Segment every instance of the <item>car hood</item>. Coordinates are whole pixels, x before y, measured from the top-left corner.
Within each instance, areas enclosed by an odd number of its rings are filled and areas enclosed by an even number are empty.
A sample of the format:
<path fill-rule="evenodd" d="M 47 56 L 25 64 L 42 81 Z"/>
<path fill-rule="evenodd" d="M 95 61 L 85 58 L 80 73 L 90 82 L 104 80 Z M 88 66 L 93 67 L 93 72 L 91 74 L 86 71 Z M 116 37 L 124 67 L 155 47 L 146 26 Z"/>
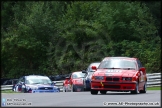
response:
<path fill-rule="evenodd" d="M 132 77 L 136 74 L 137 70 L 130 70 L 116 69 L 99 69 L 92 75 L 99 76 L 119 76 L 128 77 Z"/>
<path fill-rule="evenodd" d="M 26 86 L 28 86 L 32 88 L 39 87 L 37 88 L 42 87 L 54 87 L 54 86 L 47 84 L 26 84 Z"/>

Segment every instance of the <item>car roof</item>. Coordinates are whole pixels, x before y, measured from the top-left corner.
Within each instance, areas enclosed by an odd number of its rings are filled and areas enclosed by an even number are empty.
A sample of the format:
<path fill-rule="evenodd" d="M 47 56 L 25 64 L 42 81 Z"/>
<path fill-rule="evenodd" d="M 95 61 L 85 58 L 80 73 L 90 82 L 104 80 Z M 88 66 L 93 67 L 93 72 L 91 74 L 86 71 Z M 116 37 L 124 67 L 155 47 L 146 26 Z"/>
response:
<path fill-rule="evenodd" d="M 76 72 L 71 72 L 74 73 L 82 73 L 82 71 L 74 71 Z"/>
<path fill-rule="evenodd" d="M 106 57 L 102 60 L 107 59 L 129 59 L 136 60 L 138 58 L 130 57 Z"/>
<path fill-rule="evenodd" d="M 43 75 L 26 75 L 29 76 L 45 76 Z M 45 77 L 47 77 L 46 75 Z"/>
<path fill-rule="evenodd" d="M 44 78 L 46 78 L 44 77 L 49 78 L 48 76 L 38 75 L 29 75 L 24 77 L 29 78 L 34 78 L 35 77 Z"/>

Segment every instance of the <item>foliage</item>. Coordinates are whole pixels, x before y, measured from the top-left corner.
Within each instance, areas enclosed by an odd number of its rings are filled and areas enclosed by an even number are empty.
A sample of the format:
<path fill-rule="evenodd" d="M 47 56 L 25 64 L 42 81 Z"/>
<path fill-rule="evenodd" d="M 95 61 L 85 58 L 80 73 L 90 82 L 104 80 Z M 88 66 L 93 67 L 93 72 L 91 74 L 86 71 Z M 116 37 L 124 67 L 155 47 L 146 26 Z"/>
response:
<path fill-rule="evenodd" d="M 139 58 L 144 66 L 146 67 L 148 72 L 161 72 L 161 31 L 160 33 L 161 25 L 161 15 L 159 10 L 161 5 L 160 2 L 139 2 L 135 1 L 131 2 L 125 1 L 85 1 L 87 2 L 79 1 L 73 1 L 69 2 L 63 1 L 27 1 L 23 2 L 17 1 L 3 1 L 1 11 L 2 20 L 1 33 L 1 65 L 2 77 L 17 78 L 23 75 L 32 74 L 40 74 L 51 75 L 68 73 L 74 71 L 79 71 L 85 69 L 91 62 L 100 61 L 107 56 L 126 56 Z"/>

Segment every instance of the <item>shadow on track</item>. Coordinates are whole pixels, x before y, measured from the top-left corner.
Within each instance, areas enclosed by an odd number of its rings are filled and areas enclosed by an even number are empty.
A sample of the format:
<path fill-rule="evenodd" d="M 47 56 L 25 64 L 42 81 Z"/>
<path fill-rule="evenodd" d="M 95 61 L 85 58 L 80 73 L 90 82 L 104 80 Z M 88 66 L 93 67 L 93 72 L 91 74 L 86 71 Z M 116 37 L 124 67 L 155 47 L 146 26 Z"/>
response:
<path fill-rule="evenodd" d="M 133 94 L 132 94 L 129 92 L 124 92 L 116 93 L 118 92 L 112 93 L 114 92 L 110 93 L 112 92 L 107 92 L 106 94 L 102 94 L 98 93 L 98 95 L 138 95 L 147 94 L 145 93 Z"/>

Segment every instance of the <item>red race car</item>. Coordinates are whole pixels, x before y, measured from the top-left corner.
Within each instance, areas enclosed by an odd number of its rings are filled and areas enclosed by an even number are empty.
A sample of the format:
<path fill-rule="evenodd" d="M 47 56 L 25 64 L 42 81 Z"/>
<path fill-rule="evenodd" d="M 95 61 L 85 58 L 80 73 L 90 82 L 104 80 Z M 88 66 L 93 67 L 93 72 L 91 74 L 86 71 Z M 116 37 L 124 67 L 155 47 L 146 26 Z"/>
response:
<path fill-rule="evenodd" d="M 84 81 L 85 73 L 82 73 L 82 71 L 77 71 L 79 72 L 74 72 L 69 75 L 69 77 L 66 77 L 65 81 L 63 83 L 63 92 L 69 92 L 69 91 L 73 92 L 77 92 L 84 91 Z"/>
<path fill-rule="evenodd" d="M 129 92 L 129 90 L 132 94 L 145 93 L 146 93 L 146 89 L 147 79 L 145 66 L 144 68 L 138 58 L 120 57 L 105 57 L 102 61 L 98 68 L 97 68 L 94 66 L 91 67 L 95 70 L 96 70 L 92 76 L 91 81 L 91 94 L 98 94 L 98 92 L 99 90 L 101 94 L 106 94 L 107 91 L 114 91 Z"/>

